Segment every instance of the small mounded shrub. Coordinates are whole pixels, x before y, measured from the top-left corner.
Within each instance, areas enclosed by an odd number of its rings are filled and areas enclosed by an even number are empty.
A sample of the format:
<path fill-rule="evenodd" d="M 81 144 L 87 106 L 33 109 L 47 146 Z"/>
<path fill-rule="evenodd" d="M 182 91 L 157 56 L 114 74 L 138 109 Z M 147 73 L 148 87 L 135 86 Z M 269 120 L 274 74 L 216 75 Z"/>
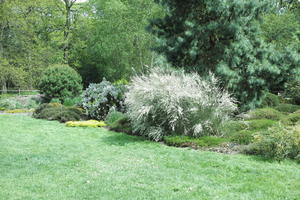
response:
<path fill-rule="evenodd" d="M 100 120 L 104 120 L 109 111 L 113 108 L 118 111 L 124 111 L 124 94 L 126 90 L 126 86 L 119 83 L 115 85 L 108 81 L 104 80 L 101 83 L 97 84 L 90 84 L 89 86 L 84 92 L 82 96 L 82 100 L 81 105 L 87 112 L 90 118 Z"/>
<path fill-rule="evenodd" d="M 33 118 L 34 117 L 38 119 L 55 120 L 60 122 L 75 121 L 79 121 L 85 119 L 85 116 L 82 109 L 74 107 L 66 107 L 58 103 L 51 103 L 47 104 L 43 104 L 39 107 L 37 108 L 33 114 Z"/>
<path fill-rule="evenodd" d="M 264 130 L 269 128 L 270 127 L 271 127 L 277 123 L 277 121 L 266 119 L 260 119 L 256 120 L 251 120 L 247 122 L 249 127 L 248 128 L 249 130 L 254 131 Z"/>
<path fill-rule="evenodd" d="M 75 97 L 73 98 L 65 98 L 63 101 L 63 105 L 66 106 L 70 107 L 80 105 L 82 100 L 81 97 Z"/>
<path fill-rule="evenodd" d="M 300 105 L 300 80 L 296 80 L 289 82 L 286 86 L 285 92 L 285 96 L 291 99 L 293 103 L 298 104 L 296 105 Z"/>
<path fill-rule="evenodd" d="M 41 78 L 38 88 L 40 90 L 41 94 L 43 94 L 46 101 L 50 102 L 52 98 L 58 98 L 62 103 L 64 99 L 68 98 L 72 98 L 77 96 L 81 94 L 82 88 L 82 81 L 81 77 L 75 70 L 70 67 L 66 65 L 57 65 L 50 67 L 46 70 Z"/>
<path fill-rule="evenodd" d="M 120 119 L 125 117 L 125 114 L 120 112 L 114 110 L 114 109 L 112 110 L 108 113 L 108 114 L 105 119 L 105 122 L 109 125 L 113 124 L 115 122 Z"/>
<path fill-rule="evenodd" d="M 203 80 L 196 74 L 186 74 L 181 71 L 176 71 L 168 69 L 162 69 L 156 68 L 151 70 L 149 74 L 133 77 L 131 84 L 129 86 L 129 91 L 126 95 L 126 103 L 127 113 L 133 125 L 134 132 L 157 141 L 162 139 L 164 136 L 171 135 L 175 133 L 181 133 L 187 136 L 197 137 L 211 135 L 222 135 L 221 127 L 230 119 L 230 115 L 236 110 L 236 106 L 230 94 L 218 87 L 218 81 L 211 75 L 209 80 Z"/>
<path fill-rule="evenodd" d="M 187 136 L 164 136 L 163 139 L 164 143 L 170 146 L 183 147 L 209 147 L 216 146 L 229 141 L 225 138 L 212 136 L 205 136 L 197 138 L 195 138 Z"/>
<path fill-rule="evenodd" d="M 242 131 L 237 132 L 233 134 L 232 133 L 231 140 L 231 141 L 236 143 L 246 145 L 251 143 L 253 139 L 253 134 L 254 136 L 255 131 L 246 130 L 242 130 Z"/>
<path fill-rule="evenodd" d="M 14 114 L 21 113 L 30 113 L 34 112 L 34 109 L 16 109 L 12 110 L 4 110 L 4 113 Z"/>
<path fill-rule="evenodd" d="M 288 125 L 296 125 L 300 120 L 300 111 L 298 111 L 293 113 L 292 113 L 288 115 L 281 120 L 283 124 Z"/>
<path fill-rule="evenodd" d="M 280 112 L 272 108 L 263 108 L 259 109 L 256 109 L 249 112 L 250 118 L 251 119 L 266 119 L 275 120 L 277 121 L 283 118 L 284 115 Z"/>
<path fill-rule="evenodd" d="M 279 104 L 279 105 L 275 107 L 275 109 L 281 112 L 286 113 L 292 113 L 298 110 L 300 110 L 300 106 L 299 105 L 287 104 Z"/>
<path fill-rule="evenodd" d="M 133 134 L 133 130 L 132 127 L 131 122 L 128 116 L 127 117 L 126 115 L 121 118 L 117 120 L 111 124 L 109 125 L 109 129 L 116 132 L 121 132 L 129 134 Z"/>
<path fill-rule="evenodd" d="M 295 159 L 300 153 L 300 132 L 295 130 L 295 128 L 285 127 L 283 125 L 279 124 L 280 125 L 274 126 L 266 131 L 259 132 L 254 136 L 253 143 L 248 146 L 244 151 L 249 154 L 260 155 L 264 157 L 273 159 L 278 160 L 282 160 L 288 158 Z"/>
<path fill-rule="evenodd" d="M 65 123 L 67 127 L 89 127 L 94 128 L 99 127 L 103 127 L 108 126 L 104 123 L 106 122 L 94 120 L 89 120 L 87 121 L 69 121 Z"/>
<path fill-rule="evenodd" d="M 267 93 L 263 99 L 262 100 L 261 107 L 275 107 L 279 105 L 281 101 L 279 96 L 276 95 L 271 93 Z"/>

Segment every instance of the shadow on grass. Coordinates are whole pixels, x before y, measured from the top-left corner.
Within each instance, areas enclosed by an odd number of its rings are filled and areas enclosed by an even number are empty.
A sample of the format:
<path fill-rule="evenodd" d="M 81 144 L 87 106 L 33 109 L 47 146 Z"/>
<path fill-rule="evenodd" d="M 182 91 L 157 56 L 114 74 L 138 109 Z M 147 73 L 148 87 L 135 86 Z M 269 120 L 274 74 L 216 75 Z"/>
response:
<path fill-rule="evenodd" d="M 113 145 L 124 146 L 128 144 L 133 143 L 149 142 L 149 141 L 142 137 L 138 136 L 133 136 L 122 133 L 116 133 L 102 139 L 102 141 L 109 145 Z"/>

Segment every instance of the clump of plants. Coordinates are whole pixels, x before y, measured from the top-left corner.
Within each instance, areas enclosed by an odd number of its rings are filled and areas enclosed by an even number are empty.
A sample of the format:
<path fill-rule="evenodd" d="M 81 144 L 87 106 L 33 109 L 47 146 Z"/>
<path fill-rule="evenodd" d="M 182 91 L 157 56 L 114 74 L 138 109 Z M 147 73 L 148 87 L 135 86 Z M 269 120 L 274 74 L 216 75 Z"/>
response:
<path fill-rule="evenodd" d="M 260 155 L 264 157 L 273 159 L 278 160 L 282 160 L 286 158 L 296 159 L 300 154 L 300 132 L 295 129 L 296 128 L 290 127 L 285 127 L 281 124 L 274 126 L 266 131 L 262 131 L 257 133 L 254 137 L 253 143 L 248 146 L 245 150 L 246 153 L 251 154 Z"/>
<path fill-rule="evenodd" d="M 278 106 L 281 102 L 281 101 L 280 97 L 276 95 L 271 93 L 268 93 L 263 97 L 262 102 L 260 106 L 263 107 L 274 107 Z"/>
<path fill-rule="evenodd" d="M 80 75 L 72 68 L 66 65 L 56 65 L 50 67 L 46 70 L 41 78 L 38 87 L 39 91 L 40 89 L 41 94 L 43 94 L 46 101 L 50 103 L 51 99 L 57 98 L 58 99 L 62 102 L 67 98 L 72 98 L 80 95 L 80 94 L 82 90 L 82 79 Z"/>
<path fill-rule="evenodd" d="M 278 120 L 282 119 L 284 115 L 280 112 L 278 111 L 273 108 L 262 108 L 260 109 L 256 109 L 249 112 L 250 118 L 251 119 L 263 119 Z"/>
<path fill-rule="evenodd" d="M 221 128 L 224 123 L 230 119 L 230 116 L 237 108 L 234 100 L 228 92 L 219 87 L 217 79 L 212 75 L 206 80 L 202 79 L 198 74 L 187 74 L 182 71 L 177 71 L 170 69 L 162 69 L 156 68 L 151 70 L 149 74 L 144 74 L 140 76 L 135 76 L 129 86 L 129 90 L 126 95 L 125 103 L 128 110 L 127 114 L 132 123 L 133 131 L 137 134 L 143 135 L 155 140 L 161 140 L 163 136 L 170 135 L 174 133 L 179 133 L 183 135 L 194 137 L 213 135 L 222 135 Z"/>
<path fill-rule="evenodd" d="M 66 107 L 59 103 L 51 103 L 47 104 L 43 104 L 37 108 L 33 114 L 33 117 L 38 119 L 55 120 L 61 122 L 73 121 L 77 121 L 84 120 L 86 117 L 82 109 L 75 107 Z"/>
<path fill-rule="evenodd" d="M 275 107 L 275 109 L 281 112 L 286 113 L 292 113 L 298 111 L 296 110 L 300 110 L 300 106 L 299 105 L 289 104 L 279 104 L 279 105 Z"/>
<path fill-rule="evenodd" d="M 103 127 L 108 126 L 104 123 L 106 122 L 94 120 L 89 120 L 87 121 L 69 121 L 65 123 L 67 127 L 89 127 L 94 128 L 99 127 Z"/>
<path fill-rule="evenodd" d="M 285 95 L 292 100 L 292 102 L 298 105 L 300 105 L 300 80 L 293 80 L 295 81 L 290 81 L 286 86 Z"/>
<path fill-rule="evenodd" d="M 88 88 L 83 92 L 81 106 L 86 110 L 89 117 L 93 119 L 102 120 L 104 120 L 106 116 L 111 109 L 115 109 L 117 111 L 124 111 L 125 107 L 124 106 L 124 98 L 125 98 L 124 94 L 126 90 L 126 85 L 123 84 L 118 82 L 118 84 L 113 84 L 109 81 L 103 80 L 101 83 L 97 84 L 90 84 Z"/>

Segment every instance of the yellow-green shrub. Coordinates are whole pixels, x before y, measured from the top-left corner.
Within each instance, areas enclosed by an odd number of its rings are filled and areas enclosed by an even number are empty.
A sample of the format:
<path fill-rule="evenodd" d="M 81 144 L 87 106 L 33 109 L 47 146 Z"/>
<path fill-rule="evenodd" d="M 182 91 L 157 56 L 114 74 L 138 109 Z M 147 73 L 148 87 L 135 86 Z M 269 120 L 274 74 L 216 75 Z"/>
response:
<path fill-rule="evenodd" d="M 90 120 L 88 121 L 69 121 L 65 123 L 67 127 L 92 127 L 94 128 L 99 127 L 103 127 L 108 126 L 104 123 L 106 122 L 94 120 Z"/>
<path fill-rule="evenodd" d="M 4 110 L 4 113 L 16 114 L 17 113 L 27 113 L 34 112 L 34 109 L 16 109 L 12 110 Z"/>

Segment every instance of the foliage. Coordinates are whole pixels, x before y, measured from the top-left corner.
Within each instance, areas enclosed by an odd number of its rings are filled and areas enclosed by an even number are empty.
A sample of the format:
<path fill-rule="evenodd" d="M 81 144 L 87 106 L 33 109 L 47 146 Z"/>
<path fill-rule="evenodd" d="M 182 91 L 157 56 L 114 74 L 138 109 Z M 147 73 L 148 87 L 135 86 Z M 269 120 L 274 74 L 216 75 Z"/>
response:
<path fill-rule="evenodd" d="M 12 97 L 0 99 L 0 107 L 4 109 L 2 110 L 6 110 L 23 109 L 33 109 L 39 106 L 40 102 L 39 99 L 34 98 L 36 97 L 25 97 L 19 96 L 21 97 Z"/>
<path fill-rule="evenodd" d="M 124 116 L 115 121 L 111 124 L 109 125 L 109 129 L 113 131 L 126 133 L 129 134 L 133 134 L 133 130 L 130 118 L 126 115 L 124 115 Z"/>
<path fill-rule="evenodd" d="M 281 100 L 280 101 L 280 97 L 276 95 L 271 93 L 268 93 L 263 97 L 262 102 L 260 106 L 263 107 L 275 107 L 279 105 Z"/>
<path fill-rule="evenodd" d="M 255 120 L 251 120 L 247 122 L 248 124 L 248 129 L 254 131 L 265 130 L 269 128 L 270 127 L 271 127 L 277 123 L 278 122 L 273 120 L 267 119 L 259 119 Z"/>
<path fill-rule="evenodd" d="M 232 134 L 248 128 L 249 126 L 247 122 L 243 121 L 232 120 L 227 122 L 223 125 L 222 130 L 222 131 L 225 136 L 232 135 Z"/>
<path fill-rule="evenodd" d="M 283 118 L 283 114 L 280 112 L 272 108 L 263 108 L 259 109 L 256 109 L 249 112 L 251 120 L 252 119 L 264 119 L 277 120 L 277 121 Z"/>
<path fill-rule="evenodd" d="M 34 109 L 16 109 L 12 110 L 4 110 L 4 113 L 16 114 L 17 113 L 29 113 L 34 112 Z"/>
<path fill-rule="evenodd" d="M 228 93 L 217 86 L 217 80 L 211 75 L 209 80 L 202 79 L 196 74 L 186 74 L 181 71 L 176 71 L 169 69 L 163 69 L 155 68 L 148 74 L 133 77 L 125 101 L 128 111 L 127 113 L 133 124 L 134 132 L 148 137 L 155 140 L 160 140 L 164 136 L 174 133 L 179 133 L 185 135 L 196 137 L 207 135 L 221 135 L 220 128 L 230 117 L 229 117 L 236 108 L 234 101 Z"/>
<path fill-rule="evenodd" d="M 289 82 L 286 86 L 285 94 L 287 97 L 291 98 L 293 102 L 299 105 L 300 105 L 300 80 L 296 80 Z"/>
<path fill-rule="evenodd" d="M 63 105 L 66 106 L 70 106 L 68 107 L 80 105 L 82 101 L 81 97 L 75 97 L 73 98 L 65 98 L 63 101 Z"/>
<path fill-rule="evenodd" d="M 300 112 L 298 111 L 293 113 L 292 113 L 286 116 L 282 119 L 282 123 L 286 125 L 296 125 L 300 120 Z"/>
<path fill-rule="evenodd" d="M 233 134 L 232 134 L 230 138 L 232 142 L 235 142 L 239 144 L 247 145 L 251 143 L 253 139 L 253 134 L 254 136 L 255 131 L 246 130 L 242 130 L 242 131 L 237 132 Z"/>
<path fill-rule="evenodd" d="M 140 71 L 145 65 L 151 65 L 153 58 L 153 54 L 149 47 L 153 46 L 156 38 L 145 30 L 149 19 L 159 17 L 162 12 L 159 6 L 156 5 L 153 0 L 110 0 L 93 0 L 88 2 L 83 11 L 83 15 L 88 15 L 90 18 L 79 18 L 76 26 L 73 32 L 74 44 L 72 44 L 71 54 L 72 53 L 71 65 L 77 65 L 86 87 L 91 83 L 100 83 L 104 77 L 108 80 L 113 81 L 123 78 L 127 78 L 136 71 Z"/>
<path fill-rule="evenodd" d="M 81 82 L 82 80 L 80 76 L 75 70 L 70 67 L 66 65 L 56 65 L 47 69 L 43 74 L 40 81 L 39 88 L 40 92 L 43 94 L 45 99 L 49 101 L 54 98 L 60 99 L 62 101 L 67 98 L 70 98 L 78 96 L 81 92 L 82 91 L 82 87 Z"/>
<path fill-rule="evenodd" d="M 275 109 L 281 112 L 286 113 L 292 113 L 298 111 L 296 110 L 300 110 L 300 106 L 299 105 L 287 104 L 279 104 L 279 105 L 275 107 Z"/>
<path fill-rule="evenodd" d="M 193 148 L 202 147 L 206 147 L 217 146 L 228 141 L 226 138 L 211 136 L 205 136 L 197 138 L 190 137 L 188 136 L 164 136 L 163 139 L 164 143 L 165 143 L 170 146 L 183 147 L 195 147 Z"/>
<path fill-rule="evenodd" d="M 254 138 L 253 144 L 250 145 L 248 149 L 246 149 L 246 153 L 252 154 L 261 155 L 267 158 L 270 158 L 278 160 L 282 160 L 286 158 L 290 158 L 295 159 L 300 153 L 300 133 L 292 128 L 285 127 L 281 125 L 279 125 L 265 131 L 259 132 Z"/>
<path fill-rule="evenodd" d="M 125 116 L 125 114 L 114 110 L 111 110 L 107 115 L 105 119 L 105 122 L 109 125 L 111 125 L 120 119 L 124 118 Z"/>
<path fill-rule="evenodd" d="M 82 95 L 82 106 L 87 112 L 89 116 L 93 119 L 103 120 L 106 116 L 108 113 L 110 109 L 115 109 L 118 111 L 123 111 L 124 109 L 124 93 L 126 90 L 124 84 L 123 86 L 119 85 L 115 86 L 111 82 L 107 81 L 104 79 L 101 83 L 97 84 L 90 84 L 88 88 L 86 89 Z"/>
<path fill-rule="evenodd" d="M 83 110 L 80 109 L 75 107 L 66 107 L 58 103 L 51 103 L 47 104 L 43 104 L 37 108 L 33 114 L 33 117 L 38 119 L 55 120 L 59 121 L 60 122 L 75 121 L 79 121 L 83 119 L 85 119 L 85 114 L 84 116 Z"/>
<path fill-rule="evenodd" d="M 65 123 L 67 127 L 89 127 L 94 128 L 99 127 L 103 127 L 108 126 L 104 123 L 106 122 L 94 120 L 90 120 L 88 121 L 69 121 Z"/>
<path fill-rule="evenodd" d="M 159 43 L 156 48 L 157 52 L 166 56 L 167 60 L 174 66 L 179 68 L 183 68 L 189 71 L 196 71 L 201 75 L 206 76 L 212 71 L 222 82 L 234 96 L 238 101 L 242 111 L 252 109 L 258 106 L 264 93 L 274 85 L 283 85 L 287 79 L 293 79 L 299 75 L 299 65 L 289 60 L 297 61 L 298 58 L 293 57 L 284 62 L 284 58 L 292 57 L 291 55 L 279 56 L 275 49 L 264 43 L 260 36 L 261 34 L 259 22 L 260 18 L 271 6 L 270 1 L 253 0 L 255 1 L 241 0 L 237 1 L 209 0 L 196 1 L 192 0 L 183 1 L 163 0 L 156 0 L 165 7 L 166 13 L 165 17 L 157 19 L 152 21 L 149 28 L 152 33 L 158 37 Z"/>

